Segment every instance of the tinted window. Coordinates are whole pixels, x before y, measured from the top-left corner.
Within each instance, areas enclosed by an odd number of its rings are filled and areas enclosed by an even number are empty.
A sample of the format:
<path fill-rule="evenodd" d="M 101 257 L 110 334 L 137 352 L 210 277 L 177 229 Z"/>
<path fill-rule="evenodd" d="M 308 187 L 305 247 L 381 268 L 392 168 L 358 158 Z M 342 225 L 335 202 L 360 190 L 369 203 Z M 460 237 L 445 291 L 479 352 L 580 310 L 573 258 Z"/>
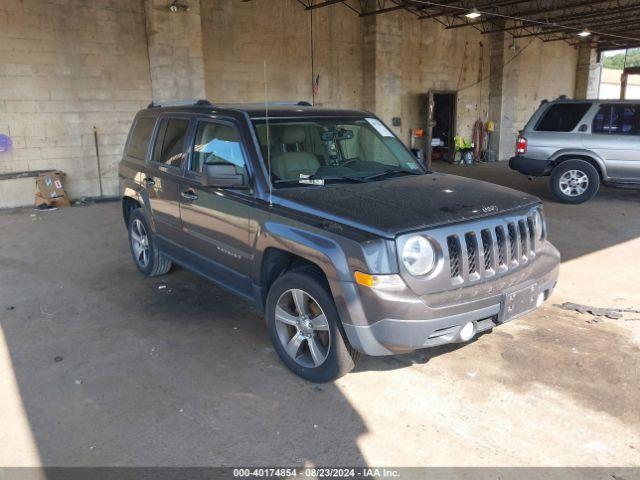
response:
<path fill-rule="evenodd" d="M 184 152 L 184 144 L 189 124 L 189 120 L 177 119 L 163 119 L 161 124 L 154 149 L 153 161 L 171 166 L 180 168 Z"/>
<path fill-rule="evenodd" d="M 640 107 L 636 105 L 606 105 L 601 107 L 593 121 L 592 130 L 593 133 L 606 133 L 626 135 L 640 135 Z"/>
<path fill-rule="evenodd" d="M 569 132 L 574 130 L 578 123 L 590 107 L 590 103 L 574 103 L 570 104 L 557 104 L 550 106 L 536 126 L 536 131 Z"/>
<path fill-rule="evenodd" d="M 155 119 L 151 118 L 139 118 L 135 124 L 132 131 L 127 150 L 127 155 L 133 157 L 140 159 L 146 159 L 148 146 L 155 123 Z"/>
<path fill-rule="evenodd" d="M 265 121 L 256 120 L 254 124 L 264 159 L 271 162 L 272 181 L 279 187 L 309 185 L 308 176 L 313 176 L 313 180 L 329 183 L 343 181 L 381 181 L 395 175 L 412 175 L 424 173 L 415 158 L 382 122 L 375 118 L 327 118 L 317 119 L 275 120 L 267 125 Z M 319 184 L 313 183 L 315 189 Z"/>
<path fill-rule="evenodd" d="M 608 133 L 610 124 L 611 114 L 611 106 L 601 106 L 598 111 L 593 121 L 592 126 L 592 133 Z"/>
<path fill-rule="evenodd" d="M 227 125 L 208 123 L 200 123 L 197 130 L 191 161 L 190 170 L 197 172 L 202 172 L 202 168 L 204 164 L 232 164 L 236 166 L 236 173 L 241 174 L 245 174 L 245 161 L 239 138 L 235 129 Z"/>

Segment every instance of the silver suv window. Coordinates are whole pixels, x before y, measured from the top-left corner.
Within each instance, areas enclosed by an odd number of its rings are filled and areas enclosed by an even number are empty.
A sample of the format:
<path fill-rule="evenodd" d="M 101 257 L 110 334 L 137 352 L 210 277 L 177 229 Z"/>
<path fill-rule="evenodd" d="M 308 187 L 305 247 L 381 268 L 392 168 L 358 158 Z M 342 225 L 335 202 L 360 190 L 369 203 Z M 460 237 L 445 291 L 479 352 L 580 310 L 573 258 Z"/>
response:
<path fill-rule="evenodd" d="M 640 135 L 640 105 L 602 105 L 595 116 L 592 125 L 592 133 L 616 134 L 623 135 Z"/>
<path fill-rule="evenodd" d="M 548 108 L 537 124 L 535 129 L 536 131 L 557 132 L 570 132 L 574 130 L 579 122 L 592 105 L 586 102 L 584 103 L 563 103 L 555 104 Z"/>

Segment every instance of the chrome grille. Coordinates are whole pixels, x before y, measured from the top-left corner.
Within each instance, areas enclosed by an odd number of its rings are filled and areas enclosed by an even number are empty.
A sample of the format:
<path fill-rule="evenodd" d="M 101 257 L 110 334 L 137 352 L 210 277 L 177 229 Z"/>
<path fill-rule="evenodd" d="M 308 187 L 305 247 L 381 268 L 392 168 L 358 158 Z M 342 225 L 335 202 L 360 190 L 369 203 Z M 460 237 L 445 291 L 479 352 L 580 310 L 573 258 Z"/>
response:
<path fill-rule="evenodd" d="M 451 236 L 447 238 L 447 244 L 449 253 L 450 273 L 451 278 L 457 278 L 461 276 L 460 253 L 460 246 L 459 239 L 455 236 Z"/>
<path fill-rule="evenodd" d="M 467 253 L 468 267 L 469 273 L 472 274 L 477 273 L 477 266 L 476 262 L 477 256 L 477 243 L 476 238 L 474 233 L 466 233 L 465 236 L 465 241 Z"/>
<path fill-rule="evenodd" d="M 525 262 L 528 257 L 528 234 L 526 222 L 525 220 L 519 220 L 518 224 L 519 228 L 521 252 L 521 257 Z"/>
<path fill-rule="evenodd" d="M 504 274 L 529 262 L 535 258 L 536 238 L 532 211 L 529 215 L 511 217 L 480 222 L 475 225 L 457 227 L 456 234 L 447 236 L 447 256 L 450 275 L 453 284 L 459 285 L 490 277 Z"/>
<path fill-rule="evenodd" d="M 535 243 L 535 228 L 533 219 L 532 215 L 527 218 L 527 224 L 529 231 L 529 235 L 530 243 L 532 250 Z"/>
<path fill-rule="evenodd" d="M 496 226 L 495 229 L 498 251 L 498 262 L 499 266 L 505 266 L 506 264 L 507 253 L 506 248 L 506 243 L 504 229 L 502 226 Z"/>
<path fill-rule="evenodd" d="M 509 241 L 510 253 L 511 251 L 510 257 L 511 262 L 517 262 L 518 258 L 517 257 L 517 236 L 516 229 L 514 223 L 509 223 L 508 226 Z"/>
<path fill-rule="evenodd" d="M 481 236 L 483 249 L 484 259 L 484 265 L 485 271 L 491 270 L 493 266 L 493 261 L 492 238 L 489 230 L 484 228 L 481 232 Z"/>

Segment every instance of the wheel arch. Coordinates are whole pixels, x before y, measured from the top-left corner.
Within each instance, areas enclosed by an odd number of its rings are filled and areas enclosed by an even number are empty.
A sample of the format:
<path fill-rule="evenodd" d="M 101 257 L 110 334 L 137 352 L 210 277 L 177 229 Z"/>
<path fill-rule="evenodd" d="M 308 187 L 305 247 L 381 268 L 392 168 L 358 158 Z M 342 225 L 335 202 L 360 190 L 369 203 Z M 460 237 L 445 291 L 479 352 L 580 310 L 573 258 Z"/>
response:
<path fill-rule="evenodd" d="M 123 219 L 126 227 L 128 226 L 130 217 L 132 211 L 138 208 L 142 208 L 141 203 L 136 198 L 129 196 L 122 196 L 122 209 Z"/>
<path fill-rule="evenodd" d="M 268 247 L 263 253 L 260 271 L 260 283 L 263 288 L 264 294 L 262 299 L 263 303 L 266 299 L 266 293 L 277 279 L 285 273 L 291 271 L 305 269 L 313 270 L 326 282 L 326 286 L 329 287 L 329 283 L 326 274 L 319 265 L 304 257 L 294 253 L 275 247 Z"/>
<path fill-rule="evenodd" d="M 607 178 L 606 174 L 606 170 L 604 166 L 604 162 L 600 159 L 594 156 L 589 155 L 583 152 L 570 153 L 566 152 L 558 155 L 552 160 L 552 169 L 564 162 L 571 160 L 582 160 L 587 162 L 591 164 L 596 170 L 600 178 L 601 182 Z"/>
<path fill-rule="evenodd" d="M 139 185 L 130 179 L 125 179 L 122 184 L 121 190 L 122 194 L 121 198 L 122 204 L 122 213 L 125 226 L 128 226 L 129 217 L 132 211 L 137 208 L 141 208 L 145 214 L 150 227 L 155 232 L 155 223 L 153 217 L 150 213 L 149 200 L 146 191 Z"/>

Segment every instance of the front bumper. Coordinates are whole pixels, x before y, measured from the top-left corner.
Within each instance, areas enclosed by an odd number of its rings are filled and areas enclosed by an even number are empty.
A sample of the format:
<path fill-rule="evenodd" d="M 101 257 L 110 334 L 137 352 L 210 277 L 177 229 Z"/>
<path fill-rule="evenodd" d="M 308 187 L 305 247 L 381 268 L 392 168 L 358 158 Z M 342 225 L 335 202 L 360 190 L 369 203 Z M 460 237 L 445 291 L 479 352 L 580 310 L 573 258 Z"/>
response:
<path fill-rule="evenodd" d="M 475 335 L 504 323 L 506 317 L 504 305 L 506 294 L 530 287 L 533 295 L 543 294 L 545 300 L 549 298 L 557 282 L 560 256 L 552 245 L 548 244 L 545 250 L 529 265 L 520 270 L 488 282 L 422 297 L 413 294 L 408 288 L 392 292 L 356 286 L 357 295 L 343 304 L 348 307 L 350 323 L 343 321 L 344 330 L 352 346 L 365 354 L 376 356 L 396 354 L 434 346 L 465 341 L 461 336 L 461 329 L 469 322 L 473 323 Z M 511 320 L 532 310 L 527 310 L 507 319 Z"/>
<path fill-rule="evenodd" d="M 551 169 L 551 161 L 545 160 L 534 159 L 521 156 L 515 156 L 510 158 L 509 163 L 510 168 L 526 175 L 535 176 L 543 176 L 548 174 Z"/>

